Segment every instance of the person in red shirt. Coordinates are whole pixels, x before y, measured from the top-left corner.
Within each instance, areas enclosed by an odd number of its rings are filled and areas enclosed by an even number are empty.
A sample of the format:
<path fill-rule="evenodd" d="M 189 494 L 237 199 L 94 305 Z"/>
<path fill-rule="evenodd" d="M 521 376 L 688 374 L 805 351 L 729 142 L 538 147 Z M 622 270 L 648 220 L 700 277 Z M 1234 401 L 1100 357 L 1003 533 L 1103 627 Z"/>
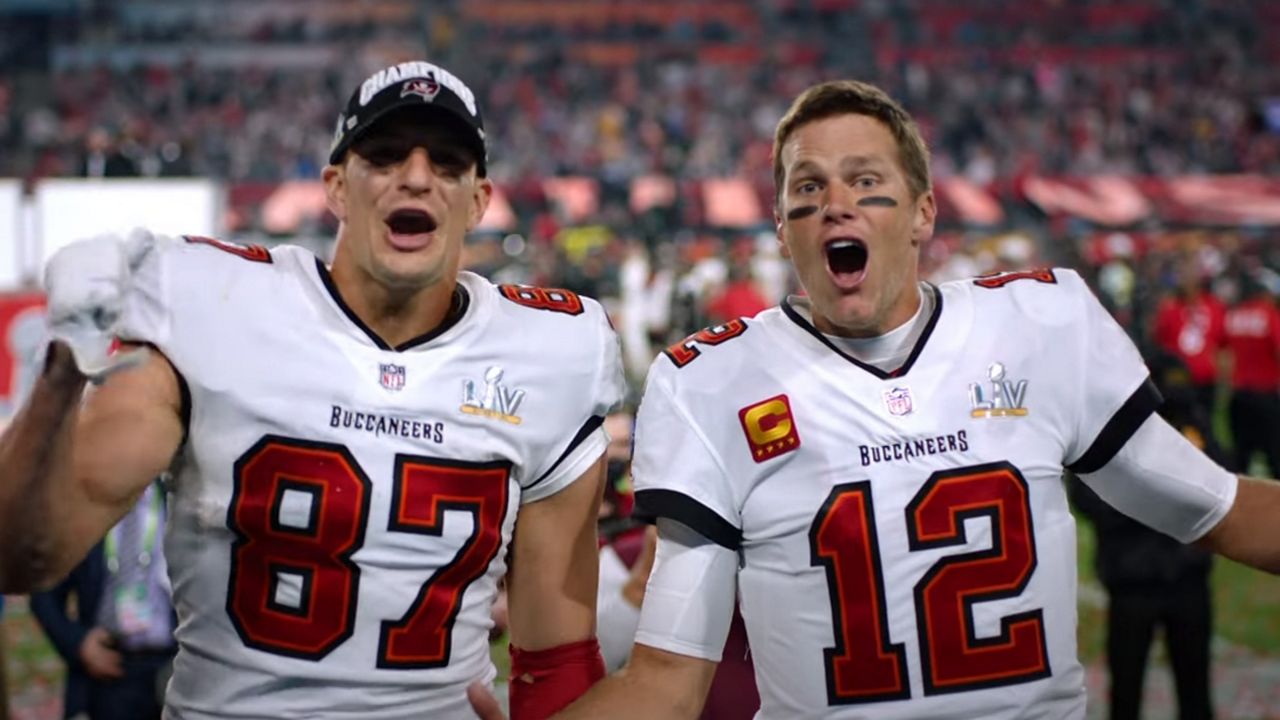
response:
<path fill-rule="evenodd" d="M 750 266 L 746 260 L 736 260 L 730 265 L 728 281 L 720 293 L 709 302 L 706 309 L 709 320 L 713 323 L 717 324 L 743 317 L 752 317 L 771 306 L 771 302 L 766 299 L 756 284 L 752 275 Z"/>
<path fill-rule="evenodd" d="M 1225 311 L 1222 303 L 1205 289 L 1199 266 L 1194 258 L 1187 258 L 1179 267 L 1179 287 L 1177 293 L 1162 300 L 1157 308 L 1153 332 L 1156 344 L 1185 363 L 1202 410 L 1209 412 L 1213 409 L 1217 380 L 1217 352 L 1222 344 Z"/>
<path fill-rule="evenodd" d="M 1274 299 L 1264 286 L 1252 278 L 1246 278 L 1243 284 L 1243 300 L 1229 310 L 1225 318 L 1225 342 L 1233 360 L 1231 378 L 1230 425 L 1234 439 L 1236 468 L 1242 472 L 1246 471 L 1255 452 L 1263 451 L 1272 476 L 1280 471 L 1280 313 Z"/>

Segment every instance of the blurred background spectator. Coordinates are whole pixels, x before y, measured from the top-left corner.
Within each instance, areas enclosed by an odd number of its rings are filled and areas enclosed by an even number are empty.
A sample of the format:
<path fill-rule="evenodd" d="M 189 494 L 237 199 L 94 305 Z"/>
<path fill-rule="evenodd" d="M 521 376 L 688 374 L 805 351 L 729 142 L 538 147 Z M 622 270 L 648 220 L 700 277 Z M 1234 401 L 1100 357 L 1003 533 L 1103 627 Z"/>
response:
<path fill-rule="evenodd" d="M 1225 341 L 1231 362 L 1230 405 L 1229 417 L 1231 434 L 1235 445 L 1234 461 L 1236 470 L 1248 472 L 1256 453 L 1262 453 L 1266 461 L 1268 477 L 1280 477 L 1280 315 L 1274 297 L 1261 277 L 1261 271 L 1241 275 L 1240 300 L 1227 311 L 1225 322 Z"/>
<path fill-rule="evenodd" d="M 163 550 L 164 520 L 163 491 L 158 480 L 144 492 L 135 506 L 64 580 L 48 591 L 31 595 L 31 611 L 68 667 L 62 716 L 69 720 L 159 720 L 164 687 L 159 683 L 176 651 L 174 610 L 170 601 L 169 584 Z"/>
<path fill-rule="evenodd" d="M 102 128 L 92 128 L 85 139 L 85 150 L 78 174 L 83 177 L 90 178 L 119 177 L 130 177 L 139 175 L 138 169 L 133 161 L 119 149 L 108 131 Z"/>
<path fill-rule="evenodd" d="M 1165 352 L 1175 357 L 1184 365 L 1194 391 L 1195 400 L 1202 412 L 1207 412 L 1214 406 L 1218 377 L 1218 353 L 1223 343 L 1224 305 L 1214 294 L 1207 291 L 1203 268 L 1193 255 L 1179 259 L 1176 266 L 1177 286 L 1157 305 L 1154 331 L 1156 344 Z"/>

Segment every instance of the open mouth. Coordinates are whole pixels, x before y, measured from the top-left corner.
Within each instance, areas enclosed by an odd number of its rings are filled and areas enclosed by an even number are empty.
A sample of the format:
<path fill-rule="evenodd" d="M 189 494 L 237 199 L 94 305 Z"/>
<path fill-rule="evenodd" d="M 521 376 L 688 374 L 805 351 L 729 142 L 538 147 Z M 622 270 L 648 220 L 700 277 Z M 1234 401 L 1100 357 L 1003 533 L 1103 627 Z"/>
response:
<path fill-rule="evenodd" d="M 394 235 L 410 235 L 429 234 L 437 228 L 437 224 L 434 218 L 424 210 L 412 209 L 402 209 L 394 211 L 385 222 Z"/>
<path fill-rule="evenodd" d="M 843 237 L 827 241 L 824 246 L 829 271 L 838 286 L 844 289 L 851 289 L 857 286 L 864 277 L 868 262 L 868 251 L 866 245 L 859 238 Z"/>

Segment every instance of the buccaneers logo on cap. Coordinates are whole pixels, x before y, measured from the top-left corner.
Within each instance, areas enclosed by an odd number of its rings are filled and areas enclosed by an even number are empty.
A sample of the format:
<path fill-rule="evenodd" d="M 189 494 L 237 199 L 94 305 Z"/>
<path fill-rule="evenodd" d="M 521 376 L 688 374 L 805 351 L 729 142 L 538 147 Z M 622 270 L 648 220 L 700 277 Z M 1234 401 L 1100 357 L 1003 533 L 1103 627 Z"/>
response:
<path fill-rule="evenodd" d="M 754 459 L 758 463 L 799 448 L 800 441 L 787 396 L 782 394 L 741 409 L 738 414 Z"/>
<path fill-rule="evenodd" d="M 401 98 L 411 95 L 417 95 L 423 98 L 424 101 L 432 101 L 436 96 L 440 89 L 440 85 L 433 76 L 429 75 L 425 77 L 411 79 L 404 82 L 400 94 Z"/>

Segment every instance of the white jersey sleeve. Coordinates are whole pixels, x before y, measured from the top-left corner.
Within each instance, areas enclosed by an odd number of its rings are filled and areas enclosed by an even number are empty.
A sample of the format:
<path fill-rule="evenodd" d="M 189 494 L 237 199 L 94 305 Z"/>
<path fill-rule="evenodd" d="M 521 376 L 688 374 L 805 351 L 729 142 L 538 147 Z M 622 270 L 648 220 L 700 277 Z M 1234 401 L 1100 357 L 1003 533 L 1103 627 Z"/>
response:
<path fill-rule="evenodd" d="M 1134 343 L 1073 270 L 1057 270 L 1059 283 L 1078 286 L 1074 294 L 1078 301 L 1073 309 L 1066 305 L 1074 320 L 1064 334 L 1073 349 L 1079 371 L 1075 376 L 1076 387 L 1067 396 L 1078 399 L 1073 407 L 1075 430 L 1068 445 L 1067 466 L 1103 498 L 1125 514 L 1186 543 L 1203 535 L 1225 514 L 1235 493 L 1235 477 L 1215 464 L 1154 413 L 1163 401 Z"/>
<path fill-rule="evenodd" d="M 581 412 L 582 423 L 576 435 L 565 439 L 562 447 L 546 455 L 531 475 L 534 479 L 523 488 L 521 503 L 533 502 L 551 496 L 569 485 L 591 466 L 603 453 L 610 440 L 602 424 L 607 413 L 620 404 L 625 394 L 625 382 L 622 365 L 620 344 L 603 308 L 599 303 L 588 298 L 582 298 L 585 317 L 571 317 L 570 322 L 590 321 L 589 346 L 592 350 L 592 378 L 587 388 L 586 401 Z"/>
<path fill-rule="evenodd" d="M 738 552 L 743 538 L 741 489 L 732 482 L 732 475 L 718 448 L 723 446 L 726 427 L 706 427 L 682 402 L 698 397 L 678 385 L 683 381 L 715 394 L 707 378 L 683 372 L 673 360 L 662 354 L 653 362 L 637 416 L 632 471 L 636 492 L 635 516 L 656 521 L 659 529 L 657 553 L 646 591 L 635 642 L 680 654 L 719 662 L 732 617 L 737 586 Z"/>
<path fill-rule="evenodd" d="M 1076 473 L 1086 473 L 1101 467 L 1115 454 L 1146 419 L 1158 409 L 1162 399 L 1150 377 L 1150 373 L 1134 343 L 1102 305 L 1075 271 L 1059 269 L 1055 271 L 1059 283 L 1073 291 L 1067 295 L 1076 301 L 1064 303 L 1057 309 L 1045 308 L 1046 313 L 1064 312 L 1069 321 L 1062 329 L 1063 350 L 1074 354 L 1077 371 L 1072 377 L 1076 386 L 1064 392 L 1069 404 L 1074 431 L 1069 433 L 1066 454 L 1067 467 Z"/>
<path fill-rule="evenodd" d="M 1125 514 L 1184 543 L 1195 541 L 1214 527 L 1227 513 L 1234 501 L 1238 483 L 1237 476 L 1218 465 L 1163 419 L 1157 416 L 1148 419 L 1108 463 L 1094 472 L 1080 476 L 1101 498 Z"/>
<path fill-rule="evenodd" d="M 726 466 L 713 442 L 682 405 L 674 387 L 677 369 L 661 354 L 652 365 L 637 415 L 632 470 L 636 493 L 636 516 L 650 520 L 660 517 L 673 519 L 697 531 L 709 539 L 731 550 L 737 550 L 742 539 L 740 502 Z"/>

